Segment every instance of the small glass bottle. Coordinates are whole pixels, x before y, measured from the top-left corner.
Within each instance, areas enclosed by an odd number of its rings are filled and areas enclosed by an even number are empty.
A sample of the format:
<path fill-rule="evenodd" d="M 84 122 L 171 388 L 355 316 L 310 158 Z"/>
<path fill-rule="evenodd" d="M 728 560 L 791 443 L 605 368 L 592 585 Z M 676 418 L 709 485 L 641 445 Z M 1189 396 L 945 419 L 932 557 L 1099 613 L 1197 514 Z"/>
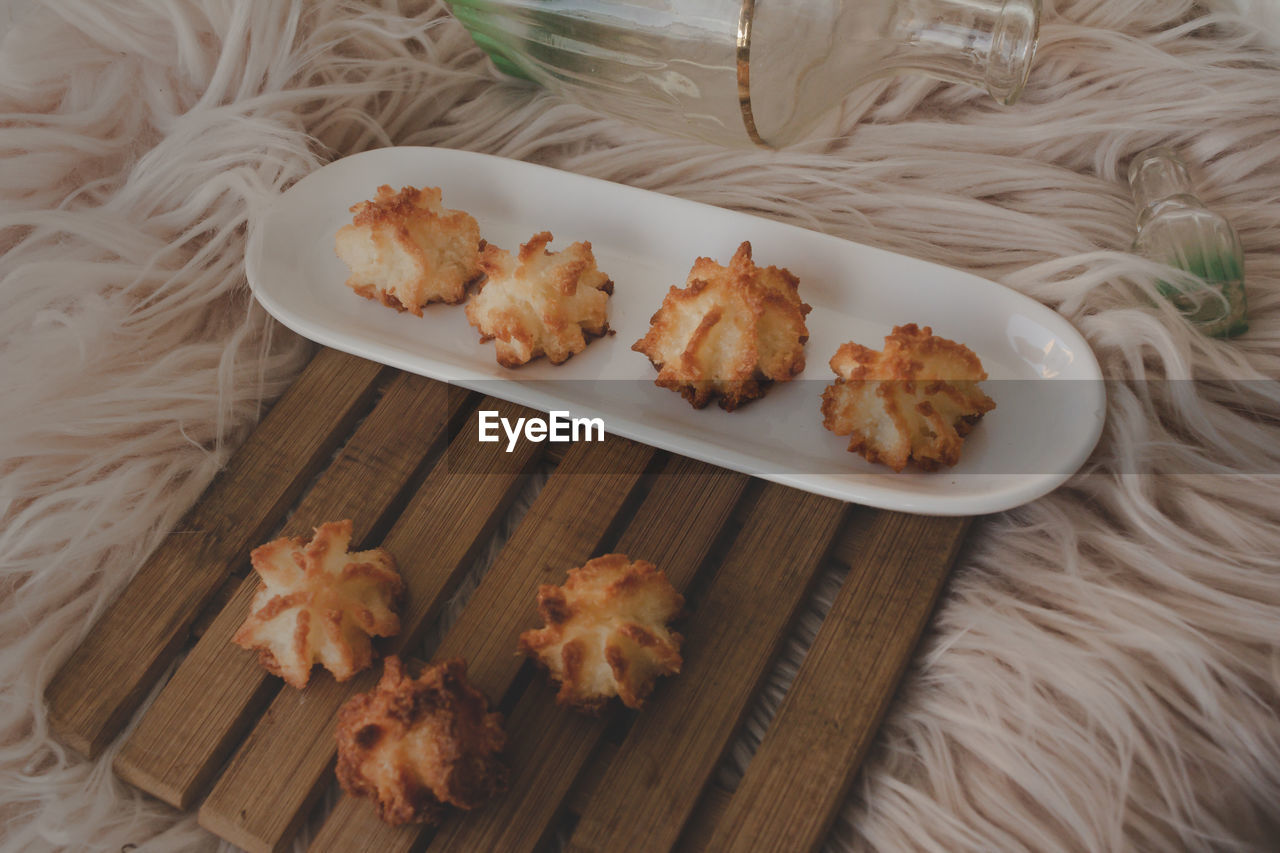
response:
<path fill-rule="evenodd" d="M 1190 288 L 1161 280 L 1157 285 L 1160 293 L 1205 334 L 1216 337 L 1233 337 L 1248 330 L 1247 309 L 1243 272 L 1243 251 L 1237 234 L 1226 219 L 1208 208 L 1194 195 L 1186 166 L 1176 152 L 1167 148 L 1152 148 L 1137 155 L 1129 165 L 1128 180 L 1139 211 L 1134 251 L 1146 257 L 1193 274 L 1201 280 L 1202 287 Z"/>
<path fill-rule="evenodd" d="M 723 144 L 780 147 L 797 141 L 850 92 L 872 79 L 902 73 L 916 73 L 984 88 L 1003 105 L 1017 100 L 1027 79 L 1038 36 L 1041 0 L 447 0 L 452 11 L 501 70 L 532 80 L 590 108 L 666 131 L 696 136 Z"/>

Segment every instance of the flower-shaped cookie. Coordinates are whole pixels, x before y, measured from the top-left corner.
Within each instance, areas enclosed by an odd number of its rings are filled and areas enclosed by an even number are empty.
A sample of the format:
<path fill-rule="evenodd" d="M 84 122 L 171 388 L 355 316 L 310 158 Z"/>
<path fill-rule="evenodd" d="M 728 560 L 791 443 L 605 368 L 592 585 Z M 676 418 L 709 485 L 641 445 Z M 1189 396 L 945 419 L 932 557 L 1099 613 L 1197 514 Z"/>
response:
<path fill-rule="evenodd" d="M 387 657 L 382 678 L 373 691 L 353 697 L 339 712 L 336 736 L 338 744 L 337 777 L 349 795 L 372 798 L 378 816 L 389 824 L 436 823 L 443 817 L 445 804 L 470 810 L 505 789 L 508 773 L 498 756 L 505 745 L 501 714 L 488 712 L 487 697 L 467 683 L 465 661 L 456 658 L 427 667 L 416 680 L 408 677 L 398 656 Z"/>
<path fill-rule="evenodd" d="M 466 285 L 480 275 L 480 236 L 477 221 L 466 212 L 443 209 L 441 189 L 405 187 L 397 193 L 385 185 L 378 187 L 375 199 L 352 205 L 353 221 L 337 231 L 334 250 L 352 272 L 346 282 L 356 293 L 402 311 L 421 316 L 423 307 L 431 302 L 458 303 L 465 298 Z"/>
<path fill-rule="evenodd" d="M 353 524 L 347 520 L 322 524 L 309 542 L 302 538 L 281 538 L 254 549 L 250 558 L 262 581 L 252 603 L 252 612 L 232 639 L 243 648 L 259 650 L 262 666 L 296 688 L 306 687 L 313 664 L 322 663 L 340 682 L 370 665 L 372 656 L 371 636 L 393 636 L 401 630 L 397 610 L 404 587 L 391 554 L 380 548 L 348 554 Z"/>
<path fill-rule="evenodd" d="M 977 356 L 964 345 L 933 335 L 931 328 L 910 324 L 894 328 L 880 353 L 852 342 L 842 345 L 829 362 L 838 379 L 822 393 L 822 409 L 825 427 L 838 435 L 851 435 L 848 450 L 901 472 L 909 462 L 926 471 L 957 463 L 965 437 L 984 414 L 996 405 L 976 384 L 987 377 Z"/>
<path fill-rule="evenodd" d="M 764 394 L 770 382 L 789 380 L 805 368 L 804 345 L 809 335 L 804 318 L 811 308 L 798 297 L 798 279 L 787 270 L 774 267 L 758 268 L 753 262 L 750 242 L 743 242 L 726 268 L 708 258 L 697 258 L 682 289 L 672 287 L 652 319 L 648 333 L 631 348 L 646 355 L 659 371 L 655 384 L 678 391 L 696 408 L 702 408 L 717 395 L 720 406 L 727 411 Z"/>
<path fill-rule="evenodd" d="M 607 333 L 607 304 L 614 287 L 611 279 L 597 268 L 590 242 L 576 242 L 560 252 L 547 252 L 545 247 L 553 238 L 550 232 L 541 232 L 521 246 L 517 257 L 493 245 L 486 246 L 480 262 L 487 277 L 466 307 L 468 321 L 480 331 L 482 341 L 496 340 L 496 359 L 504 367 L 518 367 L 543 354 L 555 365 L 584 350 L 589 340 Z"/>
<path fill-rule="evenodd" d="M 680 613 L 684 602 L 662 572 L 643 560 L 632 562 L 623 554 L 611 554 L 588 561 L 583 567 L 570 570 L 564 586 L 542 585 L 538 595 L 538 609 L 548 627 L 524 632 L 519 639 L 519 650 L 542 663 L 560 684 L 557 702 L 590 713 L 599 713 L 610 697 L 617 695 L 627 707 L 639 709 L 659 676 L 677 674 L 683 662 L 679 652 L 682 636 L 668 630 L 667 623 Z"/>

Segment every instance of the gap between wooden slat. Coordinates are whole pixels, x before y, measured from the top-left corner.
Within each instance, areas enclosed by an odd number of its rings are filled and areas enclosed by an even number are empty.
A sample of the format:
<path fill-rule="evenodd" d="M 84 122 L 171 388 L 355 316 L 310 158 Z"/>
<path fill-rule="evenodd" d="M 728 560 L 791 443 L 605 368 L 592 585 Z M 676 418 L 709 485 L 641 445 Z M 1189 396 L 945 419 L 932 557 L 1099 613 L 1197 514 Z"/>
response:
<path fill-rule="evenodd" d="M 249 614 L 250 604 L 259 584 L 256 573 L 250 573 L 188 654 L 116 756 L 113 766 L 119 777 L 184 811 L 201 795 L 244 732 L 283 684 L 259 665 L 257 655 L 231 644 L 231 638 Z M 367 537 L 379 532 L 397 509 L 406 489 L 443 446 L 449 432 L 476 401 L 442 383 L 403 372 L 395 378 L 373 410 L 324 472 L 315 480 L 279 535 L 306 536 L 320 523 L 348 518 L 353 522 L 353 547 L 372 546 Z"/>
<path fill-rule="evenodd" d="M 83 755 L 95 758 L 126 722 L 186 640 L 193 622 L 235 565 L 245 560 L 249 550 L 277 525 L 282 515 L 372 402 L 380 378 L 390 368 L 323 348 L 271 410 L 176 528 L 150 556 L 45 689 L 51 727 L 61 740 Z"/>
<path fill-rule="evenodd" d="M 194 645 L 204 636 L 216 618 L 229 604 L 244 580 L 244 574 L 233 570 L 211 597 L 189 630 L 188 644 Z"/>
<path fill-rule="evenodd" d="M 303 691 L 282 690 L 231 762 L 199 812 L 202 826 L 251 851 L 279 850 L 291 840 L 326 781 L 336 753 L 333 735 L 336 711 L 353 693 L 371 690 L 381 671 L 376 667 L 341 685 L 323 677 Z M 546 445 L 522 441 L 510 455 L 499 446 L 475 442 L 476 424 L 473 417 L 419 492 L 425 500 L 414 503 L 388 535 L 386 546 L 398 555 L 423 554 L 420 562 L 401 556 L 409 596 L 402 622 L 404 633 L 386 646 L 391 652 L 414 647 L 450 596 L 520 482 L 512 469 L 528 470 Z M 580 487 L 602 475 L 576 472 L 605 470 L 629 453 L 619 439 L 583 446 L 581 453 L 570 452 L 551 477 L 503 553 L 526 547 L 534 554 L 573 539 L 569 519 L 598 512 L 609 522 L 608 495 L 591 494 L 591 502 L 578 506 L 571 498 L 570 482 Z M 495 408 L 506 418 L 531 416 L 531 411 L 486 399 L 481 408 Z M 647 457 L 652 451 L 636 444 L 631 454 Z M 467 619 L 466 610 L 450 636 L 456 635 Z M 474 473 L 485 468 L 496 471 L 485 476 Z"/>
<path fill-rule="evenodd" d="M 723 564 L 718 569 L 687 628 L 685 668 L 635 721 L 578 824 L 569 846 L 575 850 L 667 851 L 674 844 L 784 637 L 797 610 L 832 543 L 847 507 L 839 502 L 772 484 L 765 486 Z"/>
<path fill-rule="evenodd" d="M 515 652 L 518 633 L 539 623 L 535 608 L 536 590 L 541 583 L 561 583 L 567 570 L 596 555 L 604 544 L 614 521 L 630 504 L 629 498 L 656 454 L 650 447 L 614 437 L 602 445 L 581 444 L 573 446 L 470 599 L 433 658 L 464 657 L 468 662 L 468 679 L 494 701 L 506 693 L 524 662 Z M 312 844 L 312 850 L 353 849 L 374 839 L 378 851 L 405 849 L 419 843 L 417 834 L 383 827 L 368 803 L 344 795 Z"/>
<path fill-rule="evenodd" d="M 936 518 L 881 512 L 867 515 L 869 523 L 855 526 L 862 544 L 849 573 L 764 738 L 711 837 L 710 847 L 718 851 L 785 851 L 816 850 L 825 839 L 927 621 L 969 527 L 969 518 Z"/>

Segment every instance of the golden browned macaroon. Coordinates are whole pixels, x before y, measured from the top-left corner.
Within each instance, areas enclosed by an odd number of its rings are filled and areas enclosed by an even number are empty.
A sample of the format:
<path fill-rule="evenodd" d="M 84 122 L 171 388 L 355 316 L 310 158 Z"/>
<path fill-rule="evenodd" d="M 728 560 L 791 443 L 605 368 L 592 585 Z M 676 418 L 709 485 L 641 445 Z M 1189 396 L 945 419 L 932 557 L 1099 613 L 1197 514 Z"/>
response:
<path fill-rule="evenodd" d="M 352 272 L 346 284 L 359 294 L 394 308 L 421 316 L 423 307 L 432 302 L 459 303 L 465 298 L 467 284 L 479 276 L 481 241 L 477 221 L 464 211 L 444 209 L 440 188 L 406 186 L 396 193 L 387 185 L 378 187 L 375 199 L 352 205 L 353 221 L 336 232 L 335 251 Z"/>
<path fill-rule="evenodd" d="M 252 604 L 252 611 L 232 640 L 247 650 L 258 650 L 262 666 L 298 689 L 307 686 L 313 664 L 321 663 L 340 682 L 369 666 L 372 660 L 371 636 L 393 636 L 400 632 L 397 612 L 404 587 L 392 556 L 382 548 L 349 554 L 352 523 L 348 520 L 322 524 L 309 542 L 303 538 L 280 538 L 257 548 L 251 554 L 252 564 L 262 580 Z"/>
<path fill-rule="evenodd" d="M 822 393 L 822 409 L 825 427 L 838 435 L 851 435 L 848 450 L 862 454 L 869 461 L 883 464 L 901 472 L 909 462 L 928 472 L 958 462 L 964 440 L 976 422 L 997 405 L 976 384 L 987 377 L 978 357 L 964 345 L 933 335 L 931 328 L 910 324 L 894 328 L 880 353 L 852 342 L 842 345 L 829 362 L 838 379 Z"/>
<path fill-rule="evenodd" d="M 382 678 L 372 692 L 355 695 L 338 713 L 336 775 L 345 792 L 353 796 L 370 798 L 379 817 L 388 824 L 437 823 L 444 816 L 446 804 L 466 811 L 475 808 L 505 789 L 509 773 L 498 755 L 506 747 L 501 714 L 489 712 L 487 698 L 467 682 L 465 660 L 450 659 L 427 667 L 415 680 L 408 676 L 398 656 L 387 657 Z"/>
<path fill-rule="evenodd" d="M 646 355 L 658 370 L 657 385 L 678 391 L 696 408 L 702 408 L 718 395 L 720 407 L 729 411 L 764 394 L 771 382 L 787 381 L 805 369 L 804 345 L 809 336 L 804 317 L 812 309 L 798 297 L 798 279 L 787 270 L 775 267 L 758 268 L 753 262 L 750 242 L 742 242 L 727 268 L 706 257 L 695 260 L 684 288 L 671 287 L 658 311 L 652 316 L 648 333 L 631 348 Z"/>
<path fill-rule="evenodd" d="M 642 560 L 632 562 L 623 554 L 612 554 L 589 560 L 583 567 L 570 570 L 564 586 L 542 585 L 538 595 L 538 609 L 547 627 L 524 632 L 519 639 L 518 650 L 540 662 L 560 684 L 557 703 L 589 713 L 599 713 L 611 697 L 618 696 L 627 707 L 640 709 L 658 677 L 679 673 L 682 663 L 680 652 L 681 636 L 669 630 L 666 624 L 680 613 L 685 601 L 656 566 Z"/>
<path fill-rule="evenodd" d="M 482 341 L 495 340 L 497 362 L 512 369 L 543 355 L 555 365 L 582 351 L 590 340 L 608 332 L 607 306 L 614 284 L 597 267 L 590 242 L 576 242 L 558 253 L 545 250 L 553 238 L 551 232 L 540 232 L 521 246 L 517 257 L 491 244 L 482 253 L 481 265 L 487 277 L 465 309 L 469 322 L 479 330 Z"/>

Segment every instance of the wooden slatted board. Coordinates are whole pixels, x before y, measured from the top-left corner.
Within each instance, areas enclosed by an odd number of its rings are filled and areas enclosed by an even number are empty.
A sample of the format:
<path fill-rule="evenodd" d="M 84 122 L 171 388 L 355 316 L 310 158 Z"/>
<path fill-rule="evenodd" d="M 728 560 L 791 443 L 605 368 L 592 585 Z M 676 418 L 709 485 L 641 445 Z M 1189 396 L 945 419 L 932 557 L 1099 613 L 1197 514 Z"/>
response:
<path fill-rule="evenodd" d="M 477 409 L 496 409 L 511 418 L 530 411 L 322 349 L 181 523 L 144 565 L 47 688 L 51 724 L 67 745 L 94 757 L 124 729 L 173 660 L 186 653 L 114 757 L 119 776 L 179 809 L 198 807 L 201 825 L 250 851 L 277 851 L 289 846 L 333 777 L 335 712 L 347 699 L 377 682 L 379 666 L 339 685 L 319 669 L 303 692 L 285 686 L 229 640 L 246 615 L 257 580 L 247 567 L 248 550 L 279 532 L 295 536 L 324 521 L 352 518 L 358 546 L 383 545 L 396 554 L 409 591 L 400 635 L 382 644 L 386 653 L 416 651 L 537 467 L 552 468 L 549 477 L 431 657 L 466 657 L 470 679 L 507 713 L 511 789 L 486 807 L 453 815 L 439 828 L 385 826 L 364 801 L 344 795 L 322 821 L 312 850 L 536 850 L 566 826 L 573 851 L 793 850 L 819 847 L 849 787 L 967 532 L 968 520 L 910 516 L 842 504 L 615 438 L 573 445 L 553 459 L 548 445 L 522 441 L 513 451 L 475 441 Z M 599 719 L 557 709 L 552 685 L 514 650 L 519 632 L 538 625 L 534 597 L 539 583 L 561 583 L 567 570 L 610 550 L 655 562 L 688 599 L 682 674 L 662 682 L 640 714 L 613 706 Z M 711 780 L 819 572 L 835 565 L 849 570 L 838 595 L 745 776 L 733 792 Z"/>

